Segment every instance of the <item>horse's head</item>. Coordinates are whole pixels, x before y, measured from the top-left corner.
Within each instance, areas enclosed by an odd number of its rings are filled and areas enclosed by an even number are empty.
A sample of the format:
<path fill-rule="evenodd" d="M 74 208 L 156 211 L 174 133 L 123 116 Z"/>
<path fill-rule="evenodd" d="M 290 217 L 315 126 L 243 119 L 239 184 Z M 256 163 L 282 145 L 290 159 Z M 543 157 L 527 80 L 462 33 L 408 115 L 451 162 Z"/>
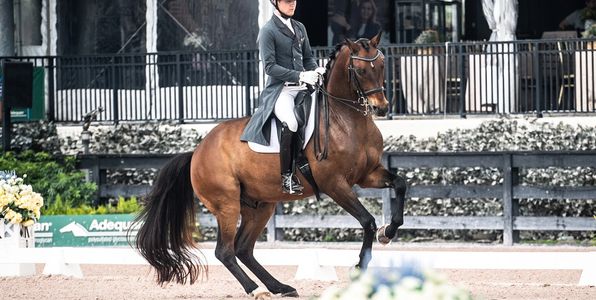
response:
<path fill-rule="evenodd" d="M 384 93 L 384 56 L 378 48 L 381 36 L 381 32 L 371 39 L 361 39 L 354 41 L 347 39 L 338 50 L 339 52 L 336 56 L 336 64 L 333 69 L 343 66 L 347 72 L 348 79 L 352 94 L 356 94 L 358 99 L 359 104 L 365 106 L 365 110 L 372 109 L 377 116 L 383 116 L 387 113 L 389 104 Z M 341 73 L 346 73 L 342 70 Z"/>

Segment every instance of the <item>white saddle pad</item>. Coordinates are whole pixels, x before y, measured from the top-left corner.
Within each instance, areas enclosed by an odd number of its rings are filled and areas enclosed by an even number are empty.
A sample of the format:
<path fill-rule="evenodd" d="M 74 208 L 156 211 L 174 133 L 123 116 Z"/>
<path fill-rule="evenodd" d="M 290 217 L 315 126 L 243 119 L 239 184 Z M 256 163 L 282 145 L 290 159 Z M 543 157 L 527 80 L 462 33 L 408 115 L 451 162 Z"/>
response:
<path fill-rule="evenodd" d="M 273 117 L 271 120 L 271 128 L 270 145 L 268 146 L 263 145 L 251 142 L 248 142 L 249 148 L 254 151 L 260 153 L 279 153 L 279 149 L 280 147 L 277 132 L 276 120 Z M 304 144 L 302 145 L 302 149 L 304 149 L 308 143 L 314 131 L 315 111 L 316 101 L 316 93 L 312 93 L 311 96 L 313 100 L 312 103 L 307 124 L 306 123 Z"/>

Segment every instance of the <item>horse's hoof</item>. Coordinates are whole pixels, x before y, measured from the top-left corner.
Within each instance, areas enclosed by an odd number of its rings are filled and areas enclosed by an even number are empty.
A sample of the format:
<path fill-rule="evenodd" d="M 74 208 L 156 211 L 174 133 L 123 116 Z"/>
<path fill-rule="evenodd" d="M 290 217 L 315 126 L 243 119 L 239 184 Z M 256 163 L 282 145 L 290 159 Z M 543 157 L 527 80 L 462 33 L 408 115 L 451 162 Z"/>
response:
<path fill-rule="evenodd" d="M 268 300 L 272 299 L 272 295 L 267 289 L 260 287 L 259 287 L 249 294 L 256 300 Z"/>
<path fill-rule="evenodd" d="M 296 298 L 300 296 L 299 295 L 296 290 L 294 290 L 292 291 L 286 292 L 281 294 L 281 297 L 292 297 Z"/>
<path fill-rule="evenodd" d="M 297 293 L 296 289 L 291 286 L 283 284 L 282 285 L 275 287 L 270 288 L 271 293 L 275 295 L 275 296 L 288 297 L 299 297 L 298 293 Z"/>
<path fill-rule="evenodd" d="M 376 237 L 378 242 L 383 245 L 387 245 L 391 243 L 391 239 L 386 236 L 385 233 L 386 228 L 390 225 L 386 224 L 382 226 L 377 230 Z"/>

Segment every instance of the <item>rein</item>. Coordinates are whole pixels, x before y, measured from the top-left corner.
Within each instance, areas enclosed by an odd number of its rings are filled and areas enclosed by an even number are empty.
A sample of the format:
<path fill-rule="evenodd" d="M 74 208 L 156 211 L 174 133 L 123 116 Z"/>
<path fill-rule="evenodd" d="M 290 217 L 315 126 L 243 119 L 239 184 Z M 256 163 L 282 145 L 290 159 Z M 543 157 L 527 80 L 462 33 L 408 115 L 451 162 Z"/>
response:
<path fill-rule="evenodd" d="M 354 55 L 350 55 L 350 62 L 348 67 L 349 75 L 349 81 L 358 97 L 356 100 L 334 96 L 329 93 L 326 89 L 325 84 L 316 84 L 317 96 L 317 103 L 320 104 L 316 106 L 315 133 L 316 133 L 314 142 L 316 159 L 320 162 L 328 157 L 329 134 L 329 108 L 328 99 L 331 98 L 364 115 L 367 116 L 373 109 L 369 102 L 368 97 L 373 94 L 386 91 L 383 86 L 364 91 L 353 64 L 353 60 L 359 60 L 367 62 L 374 68 L 373 62 L 378 58 L 384 54 L 378 49 L 376 55 L 370 58 Z M 319 117 L 321 113 L 321 108 L 323 112 L 324 124 L 324 142 L 323 147 L 321 147 L 320 126 L 320 121 Z M 364 107 L 364 109 L 359 109 L 358 105 Z"/>

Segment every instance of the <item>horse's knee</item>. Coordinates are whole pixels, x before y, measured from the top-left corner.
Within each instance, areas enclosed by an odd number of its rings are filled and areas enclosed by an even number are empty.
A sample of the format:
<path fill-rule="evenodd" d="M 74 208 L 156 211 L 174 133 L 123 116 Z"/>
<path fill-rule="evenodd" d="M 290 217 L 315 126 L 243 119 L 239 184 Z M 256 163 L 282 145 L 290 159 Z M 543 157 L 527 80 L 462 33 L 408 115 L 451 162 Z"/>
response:
<path fill-rule="evenodd" d="M 365 233 L 372 233 L 376 232 L 377 228 L 376 223 L 374 217 L 370 216 L 369 216 L 361 222 L 361 225 L 362 227 L 365 231 Z"/>
<path fill-rule="evenodd" d="M 252 250 L 247 249 L 243 248 L 237 248 L 235 252 L 236 257 L 237 257 L 243 262 L 249 259 L 253 256 Z"/>
<path fill-rule="evenodd" d="M 214 253 L 216 258 L 220 261 L 225 264 L 235 257 L 234 249 L 230 249 L 226 247 L 217 247 L 216 245 L 215 253 Z"/>

